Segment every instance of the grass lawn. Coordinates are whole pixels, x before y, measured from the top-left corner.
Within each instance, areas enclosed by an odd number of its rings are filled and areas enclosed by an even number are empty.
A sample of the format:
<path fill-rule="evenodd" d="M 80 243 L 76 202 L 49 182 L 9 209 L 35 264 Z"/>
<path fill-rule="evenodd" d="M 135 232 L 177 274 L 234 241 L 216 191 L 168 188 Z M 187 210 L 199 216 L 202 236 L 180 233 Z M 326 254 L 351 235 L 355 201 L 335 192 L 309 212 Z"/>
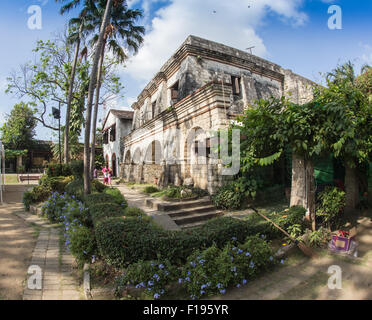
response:
<path fill-rule="evenodd" d="M 5 177 L 5 183 L 6 185 L 15 184 L 19 184 L 17 176 L 17 174 L 6 174 Z"/>

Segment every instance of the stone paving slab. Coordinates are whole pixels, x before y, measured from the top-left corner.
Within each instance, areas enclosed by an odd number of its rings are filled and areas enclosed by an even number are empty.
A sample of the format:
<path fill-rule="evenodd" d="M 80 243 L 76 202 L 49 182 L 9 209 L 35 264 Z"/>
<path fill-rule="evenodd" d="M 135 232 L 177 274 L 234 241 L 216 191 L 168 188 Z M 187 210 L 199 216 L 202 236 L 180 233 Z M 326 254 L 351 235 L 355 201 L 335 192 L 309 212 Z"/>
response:
<path fill-rule="evenodd" d="M 41 230 L 31 259 L 30 266 L 40 266 L 42 273 L 42 290 L 33 290 L 28 288 L 28 280 L 33 275 L 28 275 L 23 296 L 23 300 L 79 300 L 84 298 L 79 289 L 79 284 L 72 274 L 72 265 L 75 260 L 73 256 L 64 249 L 60 249 L 60 235 L 59 230 L 55 228 L 36 216 L 32 216 L 26 213 L 17 213 L 27 221 L 41 226 L 46 229 Z"/>

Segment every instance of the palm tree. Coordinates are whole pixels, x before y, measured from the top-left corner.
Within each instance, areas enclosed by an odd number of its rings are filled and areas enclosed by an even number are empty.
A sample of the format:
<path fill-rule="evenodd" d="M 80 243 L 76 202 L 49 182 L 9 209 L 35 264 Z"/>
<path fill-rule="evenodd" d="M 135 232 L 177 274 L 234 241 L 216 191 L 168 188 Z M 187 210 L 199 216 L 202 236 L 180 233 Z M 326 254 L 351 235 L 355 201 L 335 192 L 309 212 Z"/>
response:
<path fill-rule="evenodd" d="M 93 114 L 91 151 L 90 166 L 90 174 L 92 175 L 94 169 L 95 157 L 95 136 L 99 103 L 100 91 L 103 73 L 103 64 L 105 56 L 106 45 L 118 62 L 123 63 L 127 57 L 123 47 L 121 46 L 121 42 L 123 42 L 126 49 L 135 53 L 137 53 L 139 47 L 143 41 L 143 35 L 145 31 L 144 27 L 135 25 L 137 20 L 142 17 L 142 12 L 139 10 L 132 10 L 127 8 L 126 4 L 122 3 L 114 7 L 111 14 L 111 20 L 106 29 L 101 55 L 98 68 L 96 89 L 95 102 Z M 90 17 L 92 25 L 98 25 L 102 15 L 100 12 L 103 8 L 103 3 L 106 1 L 101 1 L 97 11 L 93 12 L 93 15 Z M 94 45 L 97 41 L 99 36 L 95 35 L 91 41 Z"/>
<path fill-rule="evenodd" d="M 104 43 L 104 39 L 106 28 L 109 23 L 111 15 L 112 7 L 121 4 L 124 0 L 107 0 L 98 38 L 95 50 L 90 78 L 86 110 L 85 128 L 84 143 L 84 193 L 89 195 L 91 191 L 90 170 L 90 132 L 91 128 L 92 106 L 94 93 L 95 89 L 95 85 L 97 80 L 97 75 L 99 60 L 102 52 L 102 48 Z M 62 7 L 62 10 L 70 10 L 76 7 L 82 3 L 82 0 L 74 0 L 69 2 L 69 3 Z M 98 1 L 86 0 L 84 2 L 85 6 Z M 61 2 L 65 0 L 55 0 L 58 2 Z"/>

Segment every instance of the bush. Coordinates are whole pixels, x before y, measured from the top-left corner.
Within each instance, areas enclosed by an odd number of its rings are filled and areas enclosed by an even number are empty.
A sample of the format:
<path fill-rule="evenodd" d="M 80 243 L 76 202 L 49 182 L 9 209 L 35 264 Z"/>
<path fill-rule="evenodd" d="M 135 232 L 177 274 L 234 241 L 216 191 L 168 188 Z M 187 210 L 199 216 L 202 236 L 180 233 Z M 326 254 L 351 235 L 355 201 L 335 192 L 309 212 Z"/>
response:
<path fill-rule="evenodd" d="M 93 256 L 96 254 L 97 250 L 96 241 L 95 242 L 94 232 L 90 229 L 81 225 L 77 225 L 79 226 L 69 228 L 66 232 L 68 236 L 66 240 L 66 244 L 71 252 L 75 257 L 79 265 L 82 266 L 86 262 L 90 262 Z"/>
<path fill-rule="evenodd" d="M 66 164 L 61 164 L 57 163 L 59 164 L 49 164 L 48 169 L 47 167 L 46 173 L 48 177 L 55 177 L 66 176 L 70 176 L 72 175 L 72 171 L 70 165 Z"/>
<path fill-rule="evenodd" d="M 124 208 L 128 208 L 128 204 L 125 198 L 121 192 L 116 188 L 107 188 L 104 190 L 104 194 L 107 194 L 113 197 L 115 203 L 116 203 Z"/>
<path fill-rule="evenodd" d="M 219 189 L 216 194 L 212 196 L 212 200 L 214 204 L 217 208 L 220 208 L 226 210 L 236 210 L 241 208 L 243 200 L 243 195 L 235 190 L 233 186 L 234 185 L 227 185 L 220 188 Z"/>
<path fill-rule="evenodd" d="M 214 243 L 221 248 L 233 237 L 237 237 L 239 241 L 243 241 L 248 235 L 256 234 L 256 230 L 252 231 L 249 226 L 247 222 L 233 218 L 229 217 L 219 217 L 208 221 L 203 225 L 197 228 L 192 231 L 193 233 L 202 234 L 206 239 L 206 243 L 208 246 Z"/>
<path fill-rule="evenodd" d="M 138 208 L 134 207 L 127 207 L 124 211 L 124 216 L 131 217 L 143 217 L 147 216 L 144 211 Z"/>
<path fill-rule="evenodd" d="M 111 195 L 106 193 L 94 193 L 84 197 L 84 202 L 88 208 L 92 208 L 94 206 L 98 204 L 107 203 L 116 203 L 114 196 Z"/>
<path fill-rule="evenodd" d="M 23 199 L 22 201 L 25 208 L 25 210 L 29 211 L 30 210 L 30 206 L 34 203 L 34 200 L 33 193 L 30 191 L 23 193 Z"/>
<path fill-rule="evenodd" d="M 188 258 L 179 281 L 189 294 L 192 299 L 200 298 L 205 295 L 225 294 L 227 289 L 231 286 L 241 287 L 247 283 L 250 278 L 272 265 L 274 261 L 271 248 L 267 242 L 256 236 L 247 238 L 243 244 L 236 242 L 236 238 L 230 239 L 234 242 L 227 243 L 225 247 L 221 249 L 214 245 L 203 251 L 197 250 Z"/>
<path fill-rule="evenodd" d="M 81 160 L 75 160 L 77 161 L 73 161 L 69 164 L 72 175 L 76 178 L 82 178 L 84 173 L 84 162 Z"/>
<path fill-rule="evenodd" d="M 108 188 L 107 186 L 102 183 L 98 180 L 93 180 L 92 183 L 92 190 L 95 192 L 101 193 L 105 191 L 104 190 Z"/>
<path fill-rule="evenodd" d="M 117 267 L 123 267 L 129 264 L 137 262 L 141 260 L 152 260 L 156 252 L 150 247 L 144 245 L 144 239 L 151 237 L 150 234 L 154 232 L 154 230 L 149 223 L 147 223 L 137 218 L 107 218 L 96 224 L 95 232 L 98 248 L 101 255 L 106 261 L 107 264 Z M 155 241 L 156 237 L 152 236 L 151 240 Z"/>
<path fill-rule="evenodd" d="M 345 207 L 346 203 L 346 195 L 344 191 L 342 191 L 335 187 L 327 187 L 319 196 L 320 202 L 316 211 L 316 216 L 322 216 L 326 225 L 330 228 L 332 224 L 337 224 L 337 218 L 339 218 Z"/>
<path fill-rule="evenodd" d="M 159 189 L 153 186 L 148 186 L 144 188 L 143 192 L 147 194 L 150 194 L 155 193 L 160 191 Z"/>
<path fill-rule="evenodd" d="M 65 189 L 66 193 L 70 196 L 74 196 L 81 200 L 83 200 L 84 196 L 84 182 L 82 178 L 76 178 L 68 184 L 67 185 Z"/>
<path fill-rule="evenodd" d="M 46 175 L 42 175 L 44 176 L 39 180 L 39 185 L 45 188 L 49 188 L 53 192 L 64 193 L 68 184 L 73 181 L 73 177 L 72 176 L 64 177 L 65 176 L 59 177 L 50 177 Z"/>
<path fill-rule="evenodd" d="M 129 217 L 134 217 L 139 218 L 146 222 L 152 223 L 154 227 L 158 228 L 154 223 L 153 218 L 150 216 L 146 215 L 146 213 L 142 210 L 138 208 L 134 207 L 127 207 L 124 211 L 124 216 Z"/>
<path fill-rule="evenodd" d="M 50 187 L 36 186 L 30 191 L 24 193 L 23 198 L 23 203 L 26 210 L 29 210 L 31 204 L 36 204 L 44 201 L 48 199 L 48 198 L 52 192 L 51 188 Z"/>
<path fill-rule="evenodd" d="M 160 262 L 158 261 L 140 261 L 137 263 L 133 264 L 128 267 L 123 275 L 119 277 L 116 283 L 116 292 L 118 296 L 126 286 L 130 285 L 134 286 L 138 289 L 143 288 L 147 296 L 150 296 L 151 298 L 158 299 L 167 292 L 167 288 L 170 282 L 176 280 L 176 268 L 171 265 L 169 261 Z"/>
<path fill-rule="evenodd" d="M 92 219 L 94 223 L 95 224 L 101 220 L 105 218 L 112 217 L 120 217 L 124 216 L 124 211 L 122 207 L 115 203 L 100 203 L 90 207 L 90 212 Z"/>

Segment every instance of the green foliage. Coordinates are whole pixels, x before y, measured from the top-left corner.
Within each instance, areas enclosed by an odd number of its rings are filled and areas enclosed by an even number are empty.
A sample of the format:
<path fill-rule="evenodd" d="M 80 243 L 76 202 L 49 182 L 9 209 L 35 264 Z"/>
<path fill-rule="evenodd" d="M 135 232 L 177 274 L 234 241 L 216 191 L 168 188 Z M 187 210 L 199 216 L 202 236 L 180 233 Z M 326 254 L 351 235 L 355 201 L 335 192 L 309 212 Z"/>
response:
<path fill-rule="evenodd" d="M 113 197 L 115 203 L 116 203 L 125 209 L 127 206 L 128 208 L 128 204 L 125 198 L 118 188 L 107 188 L 103 190 L 104 194 L 107 194 Z"/>
<path fill-rule="evenodd" d="M 84 170 L 84 162 L 81 160 L 73 160 L 75 161 L 71 161 L 69 165 L 71 170 L 72 175 L 76 178 L 84 177 L 83 176 Z"/>
<path fill-rule="evenodd" d="M 320 230 L 313 231 L 309 233 L 307 238 L 307 242 L 310 246 L 314 248 L 319 247 L 326 244 L 330 239 L 330 233 L 324 228 L 322 227 L 318 229 Z"/>
<path fill-rule="evenodd" d="M 5 149 L 5 158 L 8 159 L 13 159 L 18 157 L 19 156 L 26 156 L 28 154 L 28 150 L 15 150 Z"/>
<path fill-rule="evenodd" d="M 116 202 L 114 197 L 112 195 L 104 193 L 93 193 L 84 197 L 84 203 L 90 208 L 98 204 L 105 203 L 116 203 Z M 121 204 L 119 203 L 117 203 L 117 204 Z"/>
<path fill-rule="evenodd" d="M 238 188 L 233 185 L 235 184 L 232 183 L 219 188 L 216 194 L 212 196 L 212 200 L 215 206 L 222 209 L 227 210 L 236 210 L 241 208 L 244 198 L 244 194 L 240 193 Z"/>
<path fill-rule="evenodd" d="M 65 189 L 65 192 L 70 196 L 74 196 L 81 200 L 83 200 L 84 196 L 84 182 L 82 178 L 76 178 L 68 184 Z"/>
<path fill-rule="evenodd" d="M 140 261 L 129 266 L 124 274 L 117 279 L 116 284 L 116 292 L 118 296 L 124 288 L 129 285 L 133 286 L 138 289 L 143 288 L 147 296 L 154 299 L 158 299 L 162 296 L 167 293 L 167 289 L 169 284 L 176 279 L 175 274 L 176 276 L 177 269 L 167 260 L 163 262 L 157 261 Z"/>
<path fill-rule="evenodd" d="M 142 217 L 146 216 L 145 212 L 142 210 L 138 208 L 134 207 L 127 207 L 124 211 L 124 215 L 128 217 Z"/>
<path fill-rule="evenodd" d="M 148 186 L 144 188 L 143 192 L 147 194 L 150 194 L 155 193 L 160 191 L 159 189 L 153 186 Z"/>
<path fill-rule="evenodd" d="M 39 186 L 35 186 L 31 191 L 27 192 L 24 193 L 23 198 L 23 203 L 25 207 L 26 210 L 29 210 L 31 204 L 36 204 L 44 201 L 49 197 L 52 192 L 52 190 L 48 187 Z"/>
<path fill-rule="evenodd" d="M 9 116 L 7 116 L 3 125 L 0 129 L 1 133 L 1 141 L 5 144 L 7 148 L 14 149 L 25 149 L 30 147 L 33 143 L 33 139 L 35 135 L 36 121 L 34 118 L 34 110 L 31 109 L 28 104 L 22 102 L 14 106 Z M 9 155 L 9 151 L 7 154 Z"/>
<path fill-rule="evenodd" d="M 115 203 L 96 203 L 95 205 L 90 207 L 90 212 L 92 219 L 93 220 L 95 224 L 101 220 L 105 218 L 112 217 L 120 217 L 124 216 L 124 212 L 123 208 L 119 205 Z"/>
<path fill-rule="evenodd" d="M 95 227 L 95 234 L 97 241 L 99 251 L 101 255 L 105 260 L 108 265 L 112 265 L 116 267 L 122 267 L 141 260 L 151 260 L 155 253 L 155 251 L 150 247 L 145 247 L 143 239 L 147 237 L 154 231 L 151 225 L 137 218 L 108 218 L 99 222 Z"/>
<path fill-rule="evenodd" d="M 342 191 L 335 187 L 327 187 L 319 196 L 320 202 L 316 211 L 316 215 L 323 217 L 325 223 L 330 227 L 333 223 L 337 223 L 337 218 L 339 218 L 346 204 L 346 194 Z"/>
<path fill-rule="evenodd" d="M 227 243 L 225 247 L 221 249 L 214 245 L 202 251 L 196 250 L 188 259 L 182 271 L 182 277 L 179 281 L 189 294 L 192 299 L 196 299 L 206 295 L 225 294 L 227 289 L 232 286 L 240 287 L 246 284 L 252 277 L 273 264 L 272 250 L 269 244 L 264 240 L 255 236 L 247 238 L 243 244 L 239 243 L 234 239 L 232 243 Z"/>
<path fill-rule="evenodd" d="M 102 183 L 98 180 L 93 180 L 92 183 L 92 189 L 96 192 L 101 193 L 105 191 L 108 187 Z"/>
<path fill-rule="evenodd" d="M 46 175 L 49 177 L 53 177 L 70 176 L 72 175 L 72 171 L 70 165 L 67 164 L 51 163 L 48 167 L 46 171 Z"/>
<path fill-rule="evenodd" d="M 72 176 L 64 177 L 66 176 L 58 177 L 50 177 L 46 175 L 43 175 L 39 181 L 39 185 L 42 187 L 48 188 L 49 189 L 53 192 L 64 193 L 67 185 L 73 181 L 73 177 Z"/>
<path fill-rule="evenodd" d="M 68 246 L 70 251 L 75 257 L 79 265 L 82 266 L 86 262 L 90 262 L 92 258 L 97 252 L 97 248 L 93 230 L 81 225 L 80 226 L 72 227 L 68 229 L 66 233 L 67 233 L 69 241 Z"/>
<path fill-rule="evenodd" d="M 244 203 L 250 200 L 254 200 L 256 196 L 259 189 L 263 187 L 263 180 L 256 174 L 251 174 L 251 178 L 247 175 L 243 177 L 239 177 L 232 182 L 220 188 L 217 192 L 212 198 L 215 205 L 219 208 L 227 210 L 233 210 L 242 208 Z"/>

